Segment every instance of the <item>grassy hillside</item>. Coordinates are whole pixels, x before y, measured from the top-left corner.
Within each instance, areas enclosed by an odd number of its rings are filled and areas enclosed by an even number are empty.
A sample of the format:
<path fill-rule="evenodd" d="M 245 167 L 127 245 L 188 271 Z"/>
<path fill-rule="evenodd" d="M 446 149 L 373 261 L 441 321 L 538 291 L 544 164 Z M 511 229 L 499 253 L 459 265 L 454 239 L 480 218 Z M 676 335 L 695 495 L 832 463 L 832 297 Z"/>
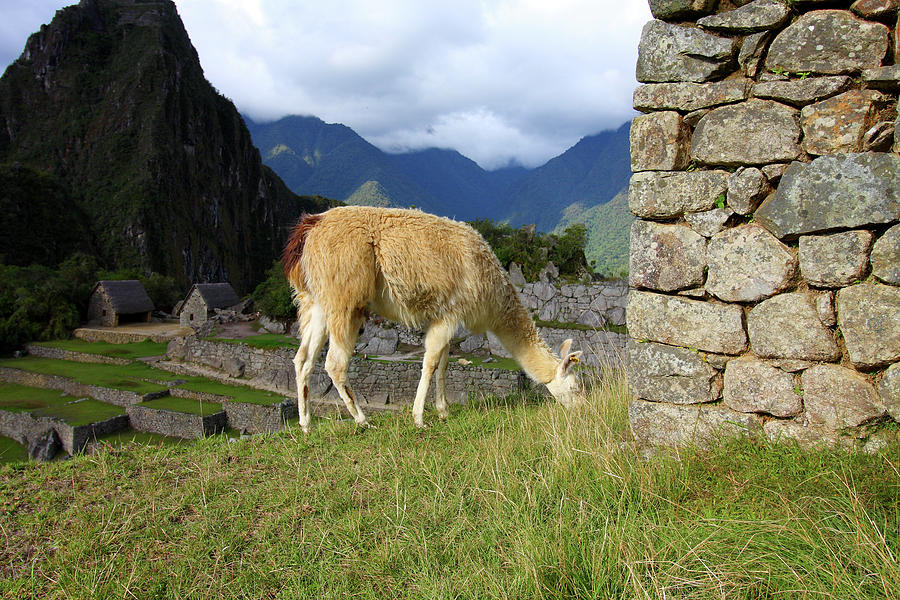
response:
<path fill-rule="evenodd" d="M 564 212 L 562 220 L 556 230 L 557 234 L 575 223 L 584 223 L 587 227 L 588 235 L 584 253 L 596 273 L 612 277 L 626 277 L 629 269 L 629 251 L 630 229 L 634 219 L 628 208 L 627 187 L 606 204 L 585 208 L 580 204 L 569 205 Z"/>
<path fill-rule="evenodd" d="M 630 121 L 617 129 L 582 138 L 579 142 L 565 152 L 532 171 L 507 191 L 503 199 L 510 222 L 513 226 L 534 223 L 540 231 L 551 231 L 563 216 L 564 209 L 574 203 L 589 207 L 607 202 L 627 185 L 631 175 L 629 141 Z"/>
<path fill-rule="evenodd" d="M 900 587 L 900 499 L 897 444 L 874 456 L 825 451 L 808 452 L 747 441 L 730 443 L 705 454 L 692 451 L 646 459 L 628 446 L 624 383 L 611 372 L 578 411 L 523 401 L 482 401 L 454 407 L 449 421 L 414 430 L 409 414 L 373 417 L 375 428 L 363 431 L 344 421 L 316 419 L 310 437 L 291 431 L 229 443 L 222 435 L 180 446 L 130 446 L 45 465 L 0 466 L 0 593 L 5 597 L 278 598 L 890 598 Z"/>

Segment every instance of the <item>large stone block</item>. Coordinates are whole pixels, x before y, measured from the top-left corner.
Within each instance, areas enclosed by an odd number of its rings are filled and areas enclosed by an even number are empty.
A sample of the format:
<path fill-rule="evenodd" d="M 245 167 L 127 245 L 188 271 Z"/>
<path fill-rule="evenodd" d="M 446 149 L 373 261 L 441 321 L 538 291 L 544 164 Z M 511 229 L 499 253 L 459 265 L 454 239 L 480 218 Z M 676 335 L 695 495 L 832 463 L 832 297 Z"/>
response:
<path fill-rule="evenodd" d="M 722 231 L 711 238 L 707 251 L 708 273 L 706 288 L 709 293 L 723 300 L 731 302 L 755 302 L 786 290 L 793 282 L 797 268 L 797 260 L 790 249 L 761 227 L 750 224 Z"/>
<path fill-rule="evenodd" d="M 725 368 L 723 398 L 726 405 L 739 412 L 765 413 L 778 417 L 790 417 L 798 415 L 802 410 L 802 399 L 796 391 L 793 377 L 788 373 L 764 362 L 751 358 L 740 358 L 728 362 Z"/>
<path fill-rule="evenodd" d="M 900 422 L 900 363 L 896 363 L 887 369 L 884 373 L 878 385 L 878 389 L 881 400 L 888 414 L 895 420 Z"/>
<path fill-rule="evenodd" d="M 725 171 L 697 171 L 695 172 L 648 172 L 634 173 L 630 181 L 628 200 L 630 211 L 638 217 L 650 219 L 667 219 L 681 216 L 686 212 L 698 212 L 712 209 L 718 197 L 726 192 L 729 172 Z"/>
<path fill-rule="evenodd" d="M 728 177 L 728 191 L 727 195 L 728 205 L 734 212 L 743 215 L 751 214 L 770 190 L 768 180 L 761 170 L 753 167 L 741 167 Z"/>
<path fill-rule="evenodd" d="M 814 236 L 801 236 L 799 242 L 799 261 L 803 279 L 813 286 L 834 288 L 848 285 L 864 276 L 868 265 L 869 251 L 874 236 L 867 230 L 856 230 L 833 234 Z"/>
<path fill-rule="evenodd" d="M 787 169 L 776 192 L 765 200 L 755 214 L 755 219 L 777 237 L 782 238 L 834 229 L 851 229 L 887 223 L 900 219 L 900 156 L 889 153 L 863 153 L 818 157 L 810 163 L 792 163 Z"/>
<path fill-rule="evenodd" d="M 875 90 L 852 90 L 805 107 L 801 110 L 801 124 L 804 134 L 803 149 L 810 154 L 819 155 L 863 151 L 866 139 L 866 133 L 876 122 L 879 114 L 890 102 L 889 97 Z"/>
<path fill-rule="evenodd" d="M 856 366 L 862 368 L 871 368 L 891 363 L 900 360 L 900 288 L 880 284 L 866 283 L 841 289 L 837 295 L 838 322 L 843 335 L 851 362 Z"/>
<path fill-rule="evenodd" d="M 767 46 L 768 42 L 772 36 L 771 32 L 766 31 L 749 35 L 745 37 L 740 49 L 738 56 L 738 63 L 742 72 L 748 77 L 756 77 L 758 72 L 763 53 Z"/>
<path fill-rule="evenodd" d="M 747 79 L 733 79 L 719 82 L 707 83 L 693 83 L 689 82 L 644 84 L 636 88 L 633 94 L 633 105 L 635 109 L 644 111 L 657 110 L 676 110 L 686 112 L 746 100 L 751 81 Z"/>
<path fill-rule="evenodd" d="M 673 291 L 697 286 L 703 283 L 706 260 L 706 239 L 687 227 L 680 225 L 669 225 L 656 223 L 649 221 L 638 220 L 632 223 L 630 245 L 630 284 L 635 287 L 664 291 Z"/>
<path fill-rule="evenodd" d="M 895 225 L 882 235 L 873 245 L 870 259 L 872 267 L 872 274 L 883 282 L 895 285 L 900 285 L 900 225 Z"/>
<path fill-rule="evenodd" d="M 716 108 L 701 118 L 695 129 L 691 145 L 691 156 L 703 164 L 735 166 L 756 165 L 793 160 L 800 156 L 801 150 L 799 143 L 801 132 L 798 120 L 799 112 L 795 109 L 773 101 L 753 99 L 743 103 Z"/>
<path fill-rule="evenodd" d="M 693 444 L 700 446 L 707 446 L 721 442 L 724 438 L 762 434 L 761 421 L 756 415 L 735 412 L 723 406 L 706 404 L 694 405 L 677 405 L 639 400 L 635 400 L 629 403 L 629 420 L 632 432 L 637 443 L 642 446 L 661 447 L 681 447 Z"/>
<path fill-rule="evenodd" d="M 702 236 L 706 237 L 710 237 L 723 230 L 729 218 L 734 214 L 729 208 L 717 208 L 706 211 L 685 213 L 684 218 L 693 230 Z"/>
<path fill-rule="evenodd" d="M 737 40 L 716 36 L 694 28 L 671 24 L 654 19 L 644 26 L 639 44 L 636 77 L 639 82 L 646 83 L 676 82 L 680 81 L 703 82 L 719 78 L 730 72 L 737 47 Z"/>
<path fill-rule="evenodd" d="M 803 372 L 801 379 L 804 396 L 804 403 L 810 423 L 823 424 L 832 429 L 838 430 L 858 426 L 884 415 L 885 411 L 875 387 L 862 375 L 852 370 L 837 365 L 821 364 L 810 368 Z"/>
<path fill-rule="evenodd" d="M 822 447 L 835 448 L 839 447 L 849 449 L 854 447 L 852 439 L 842 436 L 837 432 L 820 424 L 803 423 L 793 420 L 770 419 L 763 426 L 767 440 L 773 443 L 780 443 L 793 442 L 804 448 L 815 448 Z"/>
<path fill-rule="evenodd" d="M 742 322 L 743 312 L 739 306 L 693 300 L 647 292 L 632 290 L 629 295 L 626 316 L 627 328 L 634 339 L 655 341 L 664 344 L 688 347 L 715 353 L 735 355 L 740 353 L 746 348 L 747 338 Z"/>
<path fill-rule="evenodd" d="M 849 88 L 852 82 L 851 78 L 847 76 L 826 76 L 824 77 L 811 77 L 806 79 L 762 82 L 755 84 L 752 89 L 753 95 L 759 98 L 766 98 L 794 105 L 802 106 L 825 99 L 845 91 Z"/>
<path fill-rule="evenodd" d="M 628 344 L 628 357 L 627 378 L 631 393 L 637 397 L 654 401 L 678 404 L 691 404 L 715 401 L 721 391 L 721 382 L 717 375 L 717 371 L 704 361 L 699 353 L 683 348 L 650 343 L 640 343 L 630 340 Z"/>
<path fill-rule="evenodd" d="M 649 0 L 649 4 L 653 17 L 657 19 L 669 19 L 677 17 L 687 17 L 699 15 L 708 14 L 714 10 L 717 0 Z"/>
<path fill-rule="evenodd" d="M 807 72 L 830 74 L 852 73 L 864 68 L 880 66 L 888 47 L 889 30 L 886 26 L 857 18 L 847 11 L 833 10 L 820 10 L 807 12 L 778 34 L 770 46 L 766 61 L 766 68 L 773 71 L 781 69 L 792 73 Z"/>
<path fill-rule="evenodd" d="M 666 111 L 639 116 L 633 119 L 630 130 L 631 171 L 664 170 L 682 170 L 689 164 L 690 130 L 679 113 L 672 111 Z"/>
<path fill-rule="evenodd" d="M 896 14 L 898 10 L 898 4 L 897 0 L 857 0 L 850 6 L 850 10 L 861 17 L 869 19 L 877 19 L 890 16 Z"/>
<path fill-rule="evenodd" d="M 756 355 L 765 358 L 794 359 L 816 361 L 832 361 L 840 358 L 840 351 L 831 331 L 827 329 L 819 319 L 814 296 L 806 293 L 798 292 L 781 294 L 765 300 L 749 311 L 747 324 L 751 347 Z"/>
<path fill-rule="evenodd" d="M 755 0 L 734 10 L 700 18 L 697 22 L 702 28 L 729 33 L 751 33 L 779 28 L 787 22 L 790 12 L 789 7 L 784 3 L 777 0 Z"/>

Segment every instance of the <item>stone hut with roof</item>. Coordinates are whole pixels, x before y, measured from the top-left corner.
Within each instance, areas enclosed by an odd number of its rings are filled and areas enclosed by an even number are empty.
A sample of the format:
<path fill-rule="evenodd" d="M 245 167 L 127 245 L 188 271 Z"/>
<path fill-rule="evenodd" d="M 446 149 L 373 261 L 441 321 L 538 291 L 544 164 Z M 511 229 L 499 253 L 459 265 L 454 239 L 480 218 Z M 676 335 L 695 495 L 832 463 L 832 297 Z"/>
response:
<path fill-rule="evenodd" d="M 140 281 L 136 280 L 101 280 L 96 283 L 90 295 L 88 306 L 88 323 L 106 326 L 117 326 L 127 322 L 149 322 L 154 305 Z"/>
<path fill-rule="evenodd" d="M 202 283 L 193 285 L 189 291 L 180 309 L 179 315 L 180 323 L 186 326 L 197 327 L 206 322 L 216 309 L 227 309 L 239 304 L 240 300 L 232 287 L 229 283 Z"/>

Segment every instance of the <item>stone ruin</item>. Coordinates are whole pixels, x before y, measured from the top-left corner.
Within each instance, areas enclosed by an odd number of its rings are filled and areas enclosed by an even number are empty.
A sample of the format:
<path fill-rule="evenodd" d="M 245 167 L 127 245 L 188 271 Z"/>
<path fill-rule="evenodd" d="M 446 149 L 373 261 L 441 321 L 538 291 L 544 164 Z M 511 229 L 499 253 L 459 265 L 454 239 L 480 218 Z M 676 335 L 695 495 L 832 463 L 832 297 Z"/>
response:
<path fill-rule="evenodd" d="M 645 114 L 634 119 L 631 130 L 630 210 L 638 217 L 631 230 L 630 291 L 627 308 L 629 385 L 635 397 L 628 416 L 637 441 L 650 445 L 709 444 L 723 433 L 763 434 L 769 439 L 878 448 L 900 419 L 900 127 L 897 117 L 900 41 L 897 0 L 859 0 L 855 3 L 767 0 L 649 0 L 654 19 L 645 25 L 640 41 L 634 107 Z"/>

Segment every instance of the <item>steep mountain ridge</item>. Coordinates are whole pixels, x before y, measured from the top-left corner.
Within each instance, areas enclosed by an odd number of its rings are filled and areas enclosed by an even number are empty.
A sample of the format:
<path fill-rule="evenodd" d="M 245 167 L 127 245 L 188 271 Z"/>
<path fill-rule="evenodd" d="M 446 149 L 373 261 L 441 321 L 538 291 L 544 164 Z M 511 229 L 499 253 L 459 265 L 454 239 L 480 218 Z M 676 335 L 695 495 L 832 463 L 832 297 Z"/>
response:
<path fill-rule="evenodd" d="M 350 128 L 340 124 L 327 124 L 317 117 L 301 116 L 288 116 L 273 122 L 260 124 L 243 115 L 255 142 L 261 150 L 264 162 L 282 176 L 289 188 L 305 195 L 319 195 L 344 201 L 354 199 L 353 203 L 361 204 L 384 205 L 386 197 L 391 205 L 405 207 L 413 205 L 435 213 L 437 208 L 430 194 L 407 176 L 395 165 L 390 156 L 365 140 Z"/>
<path fill-rule="evenodd" d="M 287 230 L 302 210 L 322 210 L 324 202 L 296 197 L 262 161 L 236 108 L 205 80 L 198 56 L 171 0 L 82 0 L 79 4 L 59 10 L 51 23 L 30 37 L 21 56 L 7 68 L 0 81 L 0 162 L 53 178 L 64 188 L 66 197 L 88 216 L 102 261 L 113 267 L 137 267 L 173 276 L 183 285 L 198 281 L 231 281 L 239 292 L 249 291 L 279 252 Z M 3 231 L 14 239 L 28 232 Z"/>

